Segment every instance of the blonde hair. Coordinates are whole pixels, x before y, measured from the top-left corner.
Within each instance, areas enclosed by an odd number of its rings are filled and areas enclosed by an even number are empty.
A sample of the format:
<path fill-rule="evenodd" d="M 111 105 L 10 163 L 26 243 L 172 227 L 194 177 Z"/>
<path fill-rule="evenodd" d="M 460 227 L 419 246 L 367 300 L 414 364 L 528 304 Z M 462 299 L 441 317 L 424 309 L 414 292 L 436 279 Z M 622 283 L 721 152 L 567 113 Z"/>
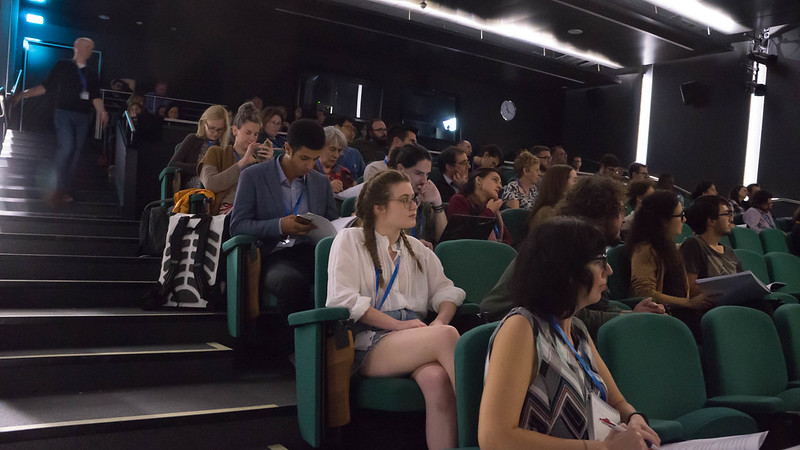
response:
<path fill-rule="evenodd" d="M 204 111 L 198 122 L 198 127 L 195 135 L 199 138 L 205 139 L 205 124 L 210 121 L 215 120 L 223 120 L 225 129 L 221 138 L 220 139 L 220 147 L 225 148 L 229 145 L 231 138 L 231 126 L 228 112 L 224 106 L 218 105 L 213 105 Z"/>
<path fill-rule="evenodd" d="M 377 243 L 375 237 L 375 218 L 374 205 L 387 205 L 391 195 L 391 187 L 400 183 L 409 182 L 408 176 L 398 171 L 390 169 L 380 173 L 365 183 L 357 198 L 355 209 L 356 215 L 364 232 L 365 244 L 378 274 L 379 286 L 383 287 L 385 283 L 381 266 L 377 251 Z M 415 260 L 418 270 L 422 271 L 422 265 L 412 249 L 405 233 L 402 229 L 399 235 L 411 257 Z"/>
<path fill-rule="evenodd" d="M 519 154 L 514 161 L 513 169 L 514 173 L 517 178 L 521 178 L 524 174 L 524 169 L 531 166 L 536 165 L 540 165 L 539 158 L 534 155 L 527 150 L 522 150 Z"/>

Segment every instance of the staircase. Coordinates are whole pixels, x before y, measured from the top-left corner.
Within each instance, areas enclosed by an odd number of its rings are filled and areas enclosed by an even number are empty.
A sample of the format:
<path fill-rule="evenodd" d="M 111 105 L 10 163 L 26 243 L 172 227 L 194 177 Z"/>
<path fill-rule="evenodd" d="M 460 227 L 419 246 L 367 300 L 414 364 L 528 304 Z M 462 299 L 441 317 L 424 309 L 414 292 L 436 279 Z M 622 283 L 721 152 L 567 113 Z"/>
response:
<path fill-rule="evenodd" d="M 270 370 L 249 352 L 237 349 L 227 333 L 224 313 L 202 310 L 141 311 L 141 297 L 158 277 L 160 258 L 137 257 L 138 222 L 121 219 L 117 196 L 105 169 L 93 164 L 97 154 L 87 148 L 76 176 L 76 202 L 52 208 L 43 199 L 52 188 L 53 172 L 51 157 L 55 143 L 53 135 L 9 131 L 0 154 L 0 444 L 4 449 L 97 448 L 209 448 L 306 448 L 297 429 L 294 380 L 291 372 Z"/>

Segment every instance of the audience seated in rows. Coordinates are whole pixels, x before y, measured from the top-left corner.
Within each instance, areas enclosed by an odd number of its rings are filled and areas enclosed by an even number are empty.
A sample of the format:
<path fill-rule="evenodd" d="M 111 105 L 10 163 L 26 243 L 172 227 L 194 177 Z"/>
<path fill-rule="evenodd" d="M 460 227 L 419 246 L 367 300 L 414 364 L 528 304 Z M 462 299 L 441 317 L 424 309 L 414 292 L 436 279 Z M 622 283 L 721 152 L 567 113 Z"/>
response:
<path fill-rule="evenodd" d="M 393 126 L 389 131 L 387 135 L 387 141 L 389 145 L 387 154 L 383 159 L 371 162 L 366 167 L 364 173 L 364 181 L 368 181 L 377 174 L 388 169 L 388 162 L 395 151 L 404 145 L 412 144 L 416 144 L 417 140 L 416 131 L 406 126 Z"/>
<path fill-rule="evenodd" d="M 642 200 L 647 196 L 651 194 L 655 191 L 655 183 L 648 179 L 638 179 L 628 184 L 627 199 L 628 197 L 627 203 L 631 211 L 624 219 L 621 228 L 621 236 L 624 241 L 629 231 L 636 212 L 641 208 Z"/>
<path fill-rule="evenodd" d="M 745 210 L 743 206 L 744 199 L 747 197 L 747 188 L 743 185 L 738 185 L 732 189 L 729 195 L 729 204 L 731 208 L 731 212 L 735 215 L 739 214 L 743 214 Z"/>
<path fill-rule="evenodd" d="M 408 144 L 400 148 L 389 163 L 391 167 L 403 173 L 408 177 L 414 191 L 417 208 L 416 222 L 414 227 L 405 231 L 410 234 L 431 249 L 439 240 L 447 224 L 447 220 L 441 196 L 435 185 L 429 178 L 432 165 L 431 156 L 427 149 L 417 144 Z"/>
<path fill-rule="evenodd" d="M 635 296 L 651 297 L 655 301 L 668 307 L 672 315 L 683 321 L 692 331 L 697 341 L 701 341 L 700 328 L 700 318 L 712 305 L 710 299 L 701 292 L 691 292 L 689 282 L 681 256 L 672 238 L 681 233 L 685 217 L 682 206 L 674 192 L 657 189 L 654 193 L 644 198 L 641 208 L 635 215 L 630 232 L 630 237 L 626 242 L 626 252 L 631 258 L 631 272 L 630 295 Z"/>
<path fill-rule="evenodd" d="M 261 126 L 258 111 L 252 103 L 244 103 L 238 110 L 231 129 L 234 137 L 233 145 L 224 146 L 211 146 L 198 164 L 197 171 L 204 188 L 213 191 L 215 195 L 211 210 L 211 214 L 228 214 L 233 206 L 237 191 L 237 185 L 242 171 L 246 168 L 261 161 L 272 159 L 273 149 L 268 145 L 259 144 L 256 140 Z"/>
<path fill-rule="evenodd" d="M 715 196 L 719 194 L 714 183 L 708 180 L 704 180 L 696 185 L 691 195 L 692 201 L 702 196 L 707 195 L 711 195 Z"/>
<path fill-rule="evenodd" d="M 649 180 L 649 175 L 648 170 L 646 165 L 637 162 L 633 162 L 628 169 L 628 174 L 630 181 Z"/>
<path fill-rule="evenodd" d="M 557 204 L 566 194 L 569 189 L 575 182 L 577 178 L 577 174 L 574 169 L 567 165 L 554 165 L 544 175 L 539 186 L 539 193 L 535 203 L 528 217 L 528 231 L 529 233 L 542 223 L 555 215 L 554 209 Z"/>
<path fill-rule="evenodd" d="M 573 320 L 575 313 L 601 300 L 607 278 L 612 272 L 605 256 L 605 238 L 595 227 L 579 219 L 563 217 L 542 225 L 528 237 L 519 254 L 510 288 L 516 307 L 504 318 L 490 341 L 484 388 L 480 406 L 478 437 L 481 448 L 523 449 L 536 448 L 568 448 L 569 440 L 584 440 L 576 448 L 587 448 L 587 440 L 592 439 L 586 423 L 592 420 L 592 397 L 597 396 L 618 412 L 621 421 L 627 424 L 626 431 L 610 434 L 603 442 L 604 448 L 613 449 L 646 448 L 646 443 L 660 444 L 659 436 L 648 426 L 645 417 L 626 401 L 599 355 L 586 327 L 580 320 Z M 560 401 L 567 394 L 577 397 L 574 402 Z"/>
<path fill-rule="evenodd" d="M 469 173 L 469 161 L 465 151 L 455 146 L 451 146 L 446 148 L 441 152 L 437 161 L 437 165 L 442 175 L 435 183 L 441 197 L 444 202 L 449 202 L 452 196 L 461 190 L 462 187 L 466 184 Z"/>
<path fill-rule="evenodd" d="M 759 189 L 750 198 L 750 206 L 745 212 L 743 216 L 744 223 L 750 228 L 758 232 L 764 229 L 772 229 L 776 228 L 776 223 L 771 213 L 773 206 L 772 193 L 768 191 Z"/>
<path fill-rule="evenodd" d="M 228 148 L 230 141 L 231 129 L 226 109 L 218 104 L 208 108 L 200 117 L 196 133 L 189 133 L 181 143 L 169 162 L 168 166 L 180 169 L 180 183 L 181 189 L 200 188 L 201 184 L 200 178 L 197 172 L 198 162 L 202 160 L 209 148 L 216 146 L 223 148 Z"/>
<path fill-rule="evenodd" d="M 797 256 L 800 256 L 800 207 L 798 207 L 793 216 L 793 225 L 789 235 L 788 242 L 789 249 L 791 253 Z"/>
<path fill-rule="evenodd" d="M 504 187 L 502 197 L 505 207 L 511 209 L 521 208 L 522 209 L 531 210 L 536 201 L 538 194 L 538 187 L 541 177 L 540 160 L 528 151 L 523 151 L 515 158 L 513 170 L 516 178 Z"/>
<path fill-rule="evenodd" d="M 285 119 L 285 115 L 282 109 L 277 107 L 266 107 L 258 113 L 262 124 L 262 128 L 258 134 L 258 142 L 263 143 L 269 139 L 273 149 L 283 150 L 286 141 L 284 136 L 280 134 Z"/>
<path fill-rule="evenodd" d="M 489 144 L 480 147 L 474 154 L 473 159 L 473 163 L 474 169 L 485 168 L 497 168 L 503 163 L 503 152 L 497 145 Z"/>
<path fill-rule="evenodd" d="M 611 177 L 616 180 L 622 180 L 624 171 L 622 164 L 617 156 L 611 153 L 603 155 L 600 161 L 600 168 L 596 175 Z"/>
<path fill-rule="evenodd" d="M 414 238 L 407 236 L 403 230 L 415 226 L 414 212 L 417 194 L 405 174 L 392 170 L 382 172 L 364 185 L 356 203 L 356 213 L 362 227 L 342 229 L 335 238 L 330 253 L 326 307 L 347 307 L 355 324 L 352 329 L 355 346 L 355 360 L 352 371 L 368 377 L 404 376 L 409 374 L 419 385 L 425 399 L 426 411 L 426 434 L 428 447 L 434 449 L 457 447 L 457 424 L 456 420 L 454 350 L 460 333 L 449 324 L 466 293 L 446 278 L 442 265 L 434 253 Z M 432 310 L 434 319 L 428 324 L 423 322 Z"/>
<path fill-rule="evenodd" d="M 253 235 L 264 243 L 261 247 L 263 286 L 277 298 L 279 310 L 285 319 L 290 313 L 313 308 L 313 304 L 310 287 L 313 283 L 315 262 L 315 243 L 307 235 L 312 229 L 312 224 L 297 217 L 308 212 L 333 220 L 339 216 L 330 183 L 325 175 L 312 169 L 326 144 L 325 131 L 314 119 L 302 119 L 294 122 L 288 132 L 285 153 L 264 163 L 254 165 L 241 173 L 230 225 L 232 235 Z M 275 331 L 279 338 L 285 340 L 285 351 L 291 351 L 291 335 L 287 324 L 284 329 Z M 253 128 L 253 141 L 259 128 Z"/>
<path fill-rule="evenodd" d="M 582 177 L 567 191 L 566 195 L 556 208 L 557 215 L 562 216 L 579 217 L 595 226 L 603 234 L 607 248 L 618 244 L 622 212 L 623 185 L 607 177 Z M 481 312 L 491 321 L 500 320 L 514 306 L 508 288 L 516 263 L 512 262 L 492 289 L 481 302 Z M 620 309 L 610 304 L 605 293 L 603 298 L 597 303 L 579 311 L 577 315 L 587 327 L 591 336 L 596 337 L 597 331 L 602 324 L 622 313 Z M 641 301 L 634 307 L 633 312 L 664 313 L 664 308 L 648 298 Z"/>
<path fill-rule="evenodd" d="M 316 169 L 327 176 L 331 183 L 333 193 L 338 193 L 355 185 L 356 183 L 348 169 L 338 164 L 338 161 L 346 145 L 346 139 L 343 133 L 332 125 L 324 128 L 326 140 L 326 144 L 316 164 Z"/>
<path fill-rule="evenodd" d="M 357 180 L 364 175 L 364 171 L 366 166 L 360 152 L 356 149 L 350 146 L 355 139 L 357 130 L 354 119 L 346 116 L 338 115 L 330 115 L 325 124 L 334 126 L 343 133 L 346 139 L 347 145 L 337 163 L 349 170 L 353 178 Z"/>
<path fill-rule="evenodd" d="M 473 171 L 469 176 L 466 183 L 460 192 L 452 196 L 448 204 L 447 213 L 448 217 L 455 215 L 463 215 L 493 217 L 497 220 L 495 228 L 487 238 L 491 240 L 497 240 L 512 246 L 513 241 L 512 236 L 504 224 L 500 212 L 502 201 L 499 196 L 502 185 L 501 175 L 497 169 L 489 168 L 481 168 Z"/>
<path fill-rule="evenodd" d="M 742 207 L 746 210 L 751 206 L 750 202 L 755 194 L 757 192 L 761 189 L 760 185 L 756 183 L 752 183 L 746 186 L 747 194 L 747 199 L 742 202 Z"/>
<path fill-rule="evenodd" d="M 365 132 L 364 137 L 357 139 L 352 142 L 351 146 L 357 149 L 361 154 L 364 162 L 368 164 L 374 161 L 379 161 L 387 156 L 387 148 L 388 144 L 386 124 L 379 118 L 374 118 L 366 122 L 364 129 Z"/>

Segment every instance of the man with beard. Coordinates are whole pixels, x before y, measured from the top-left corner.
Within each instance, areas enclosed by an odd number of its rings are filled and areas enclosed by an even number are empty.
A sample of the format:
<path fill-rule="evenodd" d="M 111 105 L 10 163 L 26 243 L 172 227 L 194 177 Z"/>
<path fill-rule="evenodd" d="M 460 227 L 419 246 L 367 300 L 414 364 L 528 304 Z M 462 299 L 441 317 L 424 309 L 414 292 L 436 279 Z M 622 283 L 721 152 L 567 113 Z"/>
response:
<path fill-rule="evenodd" d="M 578 217 L 590 223 L 603 232 L 607 246 L 614 246 L 620 242 L 619 236 L 624 210 L 623 201 L 625 193 L 623 185 L 609 177 L 581 177 L 556 206 L 556 215 Z M 515 264 L 513 260 L 493 289 L 485 296 L 481 303 L 481 311 L 489 321 L 499 320 L 514 306 L 509 294 L 508 285 L 513 275 Z M 599 302 L 578 312 L 575 316 L 582 320 L 595 340 L 600 326 L 612 318 L 625 312 L 609 304 L 606 291 Z M 634 308 L 633 312 L 647 312 L 665 314 L 664 307 L 647 298 L 638 303 Z"/>
<path fill-rule="evenodd" d="M 395 169 L 406 174 L 409 178 L 416 195 L 416 201 L 418 205 L 416 226 L 407 232 L 418 239 L 431 249 L 438 241 L 447 224 L 447 220 L 441 196 L 438 189 L 432 181 L 428 179 L 432 166 L 431 156 L 427 149 L 417 144 L 407 144 L 396 150 L 395 157 L 388 162 Z"/>
<path fill-rule="evenodd" d="M 368 164 L 372 162 L 381 160 L 386 156 L 388 140 L 387 137 L 387 125 L 379 118 L 374 118 L 365 123 L 365 137 L 356 140 L 352 142 L 351 146 L 355 148 L 360 152 L 365 163 Z"/>

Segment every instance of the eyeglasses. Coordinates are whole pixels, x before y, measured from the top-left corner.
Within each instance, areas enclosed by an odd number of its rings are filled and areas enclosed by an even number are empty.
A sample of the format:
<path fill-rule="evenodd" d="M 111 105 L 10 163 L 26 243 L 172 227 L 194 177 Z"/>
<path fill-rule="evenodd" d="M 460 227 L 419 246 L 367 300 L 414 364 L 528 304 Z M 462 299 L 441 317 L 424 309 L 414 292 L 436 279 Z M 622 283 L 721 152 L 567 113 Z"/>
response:
<path fill-rule="evenodd" d="M 389 199 L 391 201 L 396 201 L 402 203 L 406 208 L 410 208 L 412 206 L 417 207 L 416 201 L 415 197 L 404 196 L 399 198 Z"/>
<path fill-rule="evenodd" d="M 733 214 L 728 210 L 727 212 L 723 213 L 719 213 L 719 215 L 720 217 L 725 216 L 730 216 Z"/>
<path fill-rule="evenodd" d="M 282 124 L 282 122 L 280 121 L 270 121 L 267 123 L 277 126 L 281 126 Z"/>
<path fill-rule="evenodd" d="M 677 218 L 679 217 L 682 218 L 686 219 L 686 215 L 685 211 L 684 211 L 679 214 L 675 215 L 673 215 L 670 217 Z"/>
<path fill-rule="evenodd" d="M 216 133 L 218 132 L 219 133 L 224 132 L 225 128 L 223 127 L 212 127 L 207 124 L 206 125 L 206 129 L 207 127 L 208 132 Z"/>
<path fill-rule="evenodd" d="M 465 161 L 455 162 L 455 165 L 464 166 L 470 165 L 468 160 L 463 160 Z"/>
<path fill-rule="evenodd" d="M 603 254 L 603 255 L 590 259 L 589 263 L 590 262 L 600 262 L 603 270 L 604 271 L 608 268 L 609 264 L 608 263 L 608 258 L 607 254 Z"/>

